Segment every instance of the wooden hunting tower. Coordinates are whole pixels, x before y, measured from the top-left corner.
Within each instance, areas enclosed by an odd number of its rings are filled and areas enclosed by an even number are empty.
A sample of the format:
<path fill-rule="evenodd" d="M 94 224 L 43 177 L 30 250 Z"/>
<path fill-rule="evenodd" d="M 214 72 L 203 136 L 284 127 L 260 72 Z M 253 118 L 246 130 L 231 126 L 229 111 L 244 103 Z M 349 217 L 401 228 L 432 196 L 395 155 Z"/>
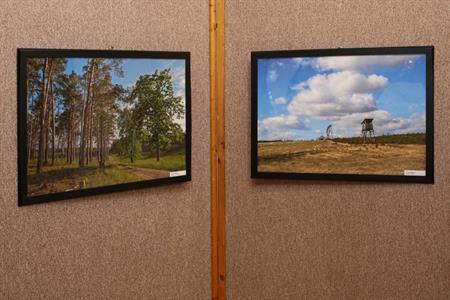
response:
<path fill-rule="evenodd" d="M 370 119 L 366 118 L 361 122 L 362 126 L 362 132 L 363 142 L 364 144 L 371 139 L 375 142 L 375 135 L 373 125 L 373 119 Z"/>

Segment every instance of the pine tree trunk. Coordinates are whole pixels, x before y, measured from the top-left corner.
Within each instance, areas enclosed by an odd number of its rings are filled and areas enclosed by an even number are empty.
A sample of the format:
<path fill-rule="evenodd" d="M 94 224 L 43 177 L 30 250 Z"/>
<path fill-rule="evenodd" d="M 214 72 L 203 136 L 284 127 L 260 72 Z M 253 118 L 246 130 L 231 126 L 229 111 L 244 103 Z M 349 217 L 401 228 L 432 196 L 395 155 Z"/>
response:
<path fill-rule="evenodd" d="M 55 150 L 55 157 L 56 159 L 61 158 L 65 159 L 65 150 L 64 152 L 62 143 L 63 145 L 62 137 L 58 138 Z"/>
<path fill-rule="evenodd" d="M 99 148 L 100 142 L 100 121 L 99 119 L 97 123 L 97 127 L 96 144 L 96 150 L 97 160 L 99 163 L 100 159 L 100 152 Z"/>
<path fill-rule="evenodd" d="M 33 124 L 31 119 L 29 122 L 28 143 L 28 157 L 30 161 L 32 158 L 33 135 Z"/>
<path fill-rule="evenodd" d="M 87 85 L 86 88 L 83 92 L 83 94 L 82 101 L 83 101 L 81 109 L 79 125 L 79 134 L 77 137 L 76 145 L 77 145 L 78 152 L 76 156 L 78 159 L 79 165 L 81 166 L 82 155 L 81 150 L 83 134 L 83 130 L 84 126 L 83 122 L 84 118 L 84 108 L 86 100 L 87 92 Z"/>
<path fill-rule="evenodd" d="M 49 108 L 46 114 L 46 120 L 45 137 L 45 141 L 44 160 L 44 166 L 46 166 L 48 165 L 49 141 L 49 135 L 50 117 L 50 110 Z M 50 108 L 50 105 L 49 106 Z"/>
<path fill-rule="evenodd" d="M 74 130 L 75 129 L 72 129 L 71 146 L 71 153 L 70 164 L 72 164 L 75 159 L 76 155 L 76 141 L 77 143 L 76 136 Z"/>
<path fill-rule="evenodd" d="M 53 83 L 50 88 L 51 96 L 51 116 L 52 122 L 51 120 L 52 126 L 52 139 L 51 141 L 52 145 L 51 160 L 51 164 L 53 167 L 55 160 L 55 117 L 54 100 L 53 87 Z"/>
<path fill-rule="evenodd" d="M 157 136 L 156 141 L 157 139 L 156 146 L 156 159 L 159 163 L 160 159 L 160 145 L 159 136 Z"/>
<path fill-rule="evenodd" d="M 71 113 L 69 113 L 69 120 L 67 133 L 67 137 L 66 158 L 66 162 L 68 163 L 72 163 L 70 162 L 71 156 L 71 121 Z"/>
<path fill-rule="evenodd" d="M 38 154 L 38 158 L 36 172 L 38 174 L 42 172 L 45 156 L 44 158 L 45 152 L 45 128 L 47 108 L 48 92 L 48 79 L 46 79 L 47 72 L 49 77 L 51 77 L 51 70 L 52 68 L 51 63 L 49 64 L 48 58 L 45 58 L 44 64 L 44 68 L 42 78 L 42 98 L 40 110 L 40 125 Z"/>
<path fill-rule="evenodd" d="M 89 116 L 90 114 L 89 123 L 89 143 L 88 148 L 89 146 L 88 155 L 88 161 L 90 162 L 92 161 L 93 151 L 93 126 L 94 120 L 93 115 L 93 111 L 94 95 L 92 91 L 91 96 L 90 111 Z"/>
<path fill-rule="evenodd" d="M 104 159 L 105 161 L 104 154 L 104 149 L 103 151 L 104 145 L 104 140 L 103 123 L 103 119 L 101 116 L 100 125 L 100 148 L 99 150 L 100 154 L 99 167 L 103 169 L 105 165 Z"/>
<path fill-rule="evenodd" d="M 35 132 L 33 138 L 32 136 L 31 144 L 30 148 L 31 146 L 30 160 L 32 160 L 36 159 L 36 129 L 38 128 L 35 128 Z"/>
<path fill-rule="evenodd" d="M 74 132 L 73 134 L 74 128 L 74 118 L 73 105 L 71 105 L 71 110 L 69 114 L 69 120 L 68 145 L 68 160 L 69 164 L 72 164 L 73 159 L 74 155 L 73 156 L 74 146 L 73 148 L 74 140 Z"/>
<path fill-rule="evenodd" d="M 84 106 L 82 131 L 80 143 L 80 155 L 79 166 L 83 168 L 86 164 L 87 155 L 86 151 L 87 141 L 89 130 L 88 132 L 89 122 L 89 110 L 90 104 L 93 85 L 93 79 L 95 68 L 95 58 L 92 58 L 90 64 L 89 77 L 87 85 L 87 92 L 85 106 Z"/>

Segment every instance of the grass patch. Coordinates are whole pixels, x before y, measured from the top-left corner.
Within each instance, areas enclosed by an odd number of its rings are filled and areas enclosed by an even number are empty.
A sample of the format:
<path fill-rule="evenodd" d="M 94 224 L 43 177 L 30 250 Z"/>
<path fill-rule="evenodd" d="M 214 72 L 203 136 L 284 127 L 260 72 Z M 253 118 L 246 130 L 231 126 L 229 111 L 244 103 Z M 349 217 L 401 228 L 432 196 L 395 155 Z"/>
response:
<path fill-rule="evenodd" d="M 94 172 L 85 177 L 86 188 L 111 185 L 124 183 L 131 182 L 139 181 L 139 177 L 137 175 L 131 174 L 124 170 L 120 169 L 115 166 L 111 166 L 104 169 L 105 170 L 98 169 Z"/>
<path fill-rule="evenodd" d="M 184 170 L 186 169 L 185 154 L 182 153 L 172 154 L 161 156 L 159 163 L 155 157 L 150 157 L 138 159 L 131 163 L 129 158 L 119 158 L 117 161 L 120 165 L 136 167 L 146 168 L 171 171 Z"/>
<path fill-rule="evenodd" d="M 70 164 L 64 159 L 56 159 L 53 165 L 47 165 L 43 167 L 43 173 L 54 171 L 79 169 L 79 166 L 78 161 L 75 161 Z M 37 162 L 36 160 L 31 160 L 33 161 L 28 161 L 28 175 L 32 175 L 36 174 L 36 170 Z M 95 158 L 94 160 L 89 163 L 89 164 L 84 167 L 86 168 L 98 168 L 98 162 Z M 110 165 L 107 161 L 106 166 Z"/>

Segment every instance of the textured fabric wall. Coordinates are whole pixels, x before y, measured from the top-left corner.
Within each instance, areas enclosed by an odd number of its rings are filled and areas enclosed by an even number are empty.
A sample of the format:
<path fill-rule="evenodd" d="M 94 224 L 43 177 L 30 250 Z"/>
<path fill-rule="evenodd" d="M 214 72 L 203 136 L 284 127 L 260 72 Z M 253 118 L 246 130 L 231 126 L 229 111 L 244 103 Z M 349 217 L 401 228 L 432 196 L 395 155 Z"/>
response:
<path fill-rule="evenodd" d="M 209 69 L 208 2 L 203 0 L 187 1 L 101 1 L 77 0 L 25 1 L 1 0 L 0 5 L 0 113 L 0 151 L 2 158 L 0 164 L 0 299 L 208 299 L 210 294 L 209 138 Z M 16 131 L 16 47 L 107 49 L 191 51 L 193 132 L 192 182 L 187 183 L 17 208 Z"/>
<path fill-rule="evenodd" d="M 450 76 L 449 1 L 400 1 L 261 0 L 257 1 L 229 0 L 226 4 L 226 130 L 227 291 L 230 299 L 450 299 L 450 147 L 449 139 L 450 117 Z M 435 51 L 435 143 L 435 185 L 414 184 L 262 181 L 250 180 L 250 51 L 261 50 L 385 46 L 404 46 L 409 45 L 435 45 Z"/>

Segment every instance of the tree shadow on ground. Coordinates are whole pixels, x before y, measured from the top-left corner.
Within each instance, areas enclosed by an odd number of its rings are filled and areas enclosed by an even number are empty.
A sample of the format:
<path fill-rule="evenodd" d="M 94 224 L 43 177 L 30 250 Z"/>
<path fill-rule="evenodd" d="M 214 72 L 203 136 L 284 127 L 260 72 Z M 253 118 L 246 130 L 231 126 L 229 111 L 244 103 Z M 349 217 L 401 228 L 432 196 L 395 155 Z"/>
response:
<path fill-rule="evenodd" d="M 94 166 L 87 166 L 89 167 L 77 168 L 64 168 L 46 171 L 39 174 L 28 175 L 27 179 L 29 184 L 39 184 L 47 182 L 50 182 L 67 179 L 71 179 L 75 180 L 84 177 L 88 176 L 102 169 L 98 167 Z M 106 166 L 105 169 L 110 168 L 110 166 Z"/>

